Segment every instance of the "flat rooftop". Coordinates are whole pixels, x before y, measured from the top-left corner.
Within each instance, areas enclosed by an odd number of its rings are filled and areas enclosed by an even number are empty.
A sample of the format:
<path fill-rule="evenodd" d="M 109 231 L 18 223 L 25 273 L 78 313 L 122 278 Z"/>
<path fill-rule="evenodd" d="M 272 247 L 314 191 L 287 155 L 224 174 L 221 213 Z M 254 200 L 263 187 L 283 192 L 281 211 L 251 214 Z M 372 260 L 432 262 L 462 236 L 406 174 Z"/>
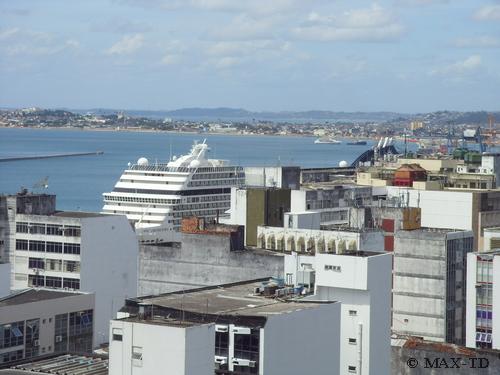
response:
<path fill-rule="evenodd" d="M 182 292 L 176 292 L 155 296 L 138 298 L 144 305 L 154 305 L 179 310 L 202 314 L 245 316 L 260 316 L 264 317 L 318 307 L 322 303 L 318 302 L 302 302 L 301 298 L 284 300 L 255 294 L 255 289 L 262 287 L 263 283 L 270 279 L 263 279 L 248 282 L 229 284 L 212 287 L 190 290 Z"/>
<path fill-rule="evenodd" d="M 99 357 L 93 357 L 69 354 L 54 357 L 34 359 L 30 361 L 15 365 L 8 369 L 0 369 L 0 375 L 9 375 L 40 374 L 88 375 L 108 375 L 108 359 Z"/>
<path fill-rule="evenodd" d="M 79 292 L 73 292 L 56 290 L 42 289 L 27 289 L 9 295 L 0 299 L 0 307 L 18 305 L 52 299 L 65 298 L 71 296 L 84 294 Z"/>

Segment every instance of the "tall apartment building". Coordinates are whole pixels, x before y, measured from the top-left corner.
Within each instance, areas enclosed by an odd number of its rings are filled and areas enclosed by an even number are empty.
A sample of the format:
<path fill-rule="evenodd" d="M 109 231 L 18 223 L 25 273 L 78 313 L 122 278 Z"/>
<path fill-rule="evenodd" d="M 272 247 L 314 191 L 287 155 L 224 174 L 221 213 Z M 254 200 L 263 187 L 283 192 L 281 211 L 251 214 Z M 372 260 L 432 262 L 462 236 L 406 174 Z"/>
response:
<path fill-rule="evenodd" d="M 406 335 L 421 337 L 425 340 L 453 343 L 462 346 L 465 342 L 466 280 L 466 264 L 467 254 L 473 250 L 473 231 L 462 231 L 426 228 L 409 231 L 400 231 L 395 234 L 395 241 L 393 275 L 393 293 L 392 328 L 395 333 Z"/>
<path fill-rule="evenodd" d="M 61 291 L 45 289 L 26 289 L 0 299 L 0 365 L 10 362 L 61 352 L 91 352 L 93 345 L 94 309 L 94 295 L 88 293 Z"/>
<path fill-rule="evenodd" d="M 466 346 L 473 348 L 485 348 L 500 349 L 500 250 L 496 250 L 486 253 L 469 253 L 467 257 L 467 303 L 466 326 Z"/>
<path fill-rule="evenodd" d="M 121 317 L 112 321 L 110 331 L 110 375 L 127 375 L 139 373 L 146 375 L 157 375 L 158 369 L 167 368 L 172 374 L 187 375 L 211 374 L 226 375 L 232 374 L 299 375 L 307 374 L 324 375 L 339 374 L 340 303 L 307 301 L 299 297 L 294 288 L 286 288 L 278 282 L 266 279 L 217 286 L 128 300 L 120 313 Z"/>
<path fill-rule="evenodd" d="M 303 286 L 314 291 L 313 299 L 340 302 L 341 306 L 340 356 L 339 369 L 339 374 L 389 374 L 391 357 L 390 340 L 390 315 L 392 254 L 387 253 L 359 251 L 347 251 L 343 253 L 318 253 L 311 255 L 293 253 L 285 256 L 285 281 L 287 285 Z"/>
<path fill-rule="evenodd" d="M 137 271 L 138 243 L 134 231 L 125 216 L 104 215 L 97 213 L 55 211 L 55 196 L 27 194 L 23 195 L 0 197 L 4 209 L 4 217 L 8 217 L 8 231 L 3 232 L 4 250 L 9 256 L 11 264 L 11 290 L 17 290 L 33 287 L 41 287 L 91 292 L 95 292 L 96 308 L 96 334 L 94 338 L 96 345 L 107 341 L 109 322 L 121 306 L 125 298 L 137 295 Z"/>

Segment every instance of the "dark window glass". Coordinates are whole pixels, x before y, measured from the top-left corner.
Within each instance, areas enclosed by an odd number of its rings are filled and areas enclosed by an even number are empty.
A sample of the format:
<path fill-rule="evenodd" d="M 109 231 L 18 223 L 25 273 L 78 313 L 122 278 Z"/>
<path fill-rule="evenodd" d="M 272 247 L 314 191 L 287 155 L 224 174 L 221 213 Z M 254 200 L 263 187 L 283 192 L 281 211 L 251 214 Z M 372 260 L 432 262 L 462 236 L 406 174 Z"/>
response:
<path fill-rule="evenodd" d="M 54 242 L 47 242 L 46 245 L 46 252 L 55 253 L 62 253 L 63 244 L 62 243 Z"/>
<path fill-rule="evenodd" d="M 32 251 L 45 252 L 45 242 L 43 241 L 29 241 L 29 250 Z"/>
<path fill-rule="evenodd" d="M 28 250 L 28 242 L 27 240 L 23 240 L 17 239 L 16 242 L 16 250 Z"/>
<path fill-rule="evenodd" d="M 66 243 L 64 245 L 64 253 L 67 254 L 80 254 L 80 244 L 76 244 Z"/>

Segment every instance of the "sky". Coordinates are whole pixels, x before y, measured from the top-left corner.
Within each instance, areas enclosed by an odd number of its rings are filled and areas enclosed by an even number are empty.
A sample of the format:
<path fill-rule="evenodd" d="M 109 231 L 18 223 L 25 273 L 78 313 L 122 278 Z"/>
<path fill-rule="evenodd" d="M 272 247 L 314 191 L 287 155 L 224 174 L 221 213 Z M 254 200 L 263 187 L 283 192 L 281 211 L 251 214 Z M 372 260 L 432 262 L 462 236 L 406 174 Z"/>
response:
<path fill-rule="evenodd" d="M 15 0 L 0 0 L 0 107 L 101 108 L 148 110 L 166 110 L 189 107 L 231 107 L 259 111 L 298 111 L 305 110 L 427 112 L 439 110 L 500 110 L 500 0 L 385 0 L 375 1 L 353 0 Z"/>

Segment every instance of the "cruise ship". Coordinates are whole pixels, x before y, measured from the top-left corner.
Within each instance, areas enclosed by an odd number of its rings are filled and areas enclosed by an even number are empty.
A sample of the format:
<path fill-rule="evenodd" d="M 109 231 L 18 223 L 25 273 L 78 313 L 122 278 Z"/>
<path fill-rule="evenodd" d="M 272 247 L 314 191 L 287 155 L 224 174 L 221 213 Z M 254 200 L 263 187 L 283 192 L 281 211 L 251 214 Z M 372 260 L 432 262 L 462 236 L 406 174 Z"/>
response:
<path fill-rule="evenodd" d="M 240 166 L 231 166 L 227 160 L 207 159 L 209 148 L 205 141 L 202 143 L 195 142 L 188 154 L 176 158 L 175 156 L 167 163 L 151 163 L 145 158 L 140 158 L 136 164 L 129 163 L 128 168 L 124 171 L 112 192 L 103 194 L 104 202 L 103 213 L 125 215 L 134 224 L 138 235 L 141 242 L 151 242 L 168 241 L 179 228 L 183 217 L 196 216 L 212 221 L 223 215 L 230 207 L 230 193 L 231 187 L 244 185 L 244 169 Z"/>

